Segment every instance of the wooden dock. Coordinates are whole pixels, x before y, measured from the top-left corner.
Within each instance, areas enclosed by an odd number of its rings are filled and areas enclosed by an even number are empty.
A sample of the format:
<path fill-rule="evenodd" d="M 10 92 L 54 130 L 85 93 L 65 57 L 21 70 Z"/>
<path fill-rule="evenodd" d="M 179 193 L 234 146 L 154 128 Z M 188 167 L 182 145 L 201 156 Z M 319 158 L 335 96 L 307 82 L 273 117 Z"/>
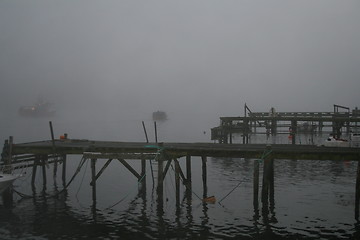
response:
<path fill-rule="evenodd" d="M 339 138 L 344 134 L 342 133 L 350 134 L 351 132 L 358 133 L 360 132 L 360 110 L 356 108 L 351 111 L 349 108 L 337 105 L 334 105 L 334 112 L 276 112 L 273 108 L 268 112 L 252 112 L 245 103 L 244 110 L 244 116 L 230 117 L 220 117 L 220 125 L 211 129 L 211 139 L 219 142 L 220 143 L 232 143 L 232 134 L 241 134 L 243 138 L 243 143 L 248 143 L 249 135 L 252 134 L 265 134 L 269 135 L 286 134 L 291 135 L 292 144 L 296 144 L 296 137 L 302 133 L 314 135 L 316 133 L 320 134 L 327 133 Z M 341 112 L 339 109 L 346 110 Z"/>
<path fill-rule="evenodd" d="M 262 144 L 231 144 L 209 143 L 161 143 L 129 142 L 97 141 L 82 139 L 56 139 L 35 142 L 17 143 L 10 137 L 4 144 L 1 165 L 7 165 L 13 168 L 32 167 L 32 183 L 33 187 L 38 166 L 42 168 L 43 181 L 46 186 L 46 165 L 54 163 L 54 177 L 57 173 L 57 165 L 62 163 L 62 177 L 64 189 L 72 180 L 66 182 L 66 156 L 72 154 L 82 156 L 82 166 L 86 160 L 91 161 L 91 183 L 93 194 L 93 205 L 96 206 L 96 181 L 103 173 L 111 161 L 117 161 L 129 170 L 137 179 L 142 189 L 146 187 L 146 161 L 156 160 L 157 164 L 157 202 L 161 208 L 163 201 L 163 181 L 171 165 L 174 164 L 175 171 L 176 205 L 180 207 L 180 182 L 184 184 L 188 195 L 191 195 L 192 172 L 191 167 L 192 157 L 197 156 L 202 162 L 203 199 L 207 199 L 207 168 L 206 163 L 208 157 L 225 158 L 241 158 L 254 160 L 253 189 L 254 209 L 258 209 L 259 187 L 259 166 L 263 166 L 262 186 L 261 193 L 262 210 L 266 212 L 274 203 L 274 160 L 288 159 L 303 160 L 359 161 L 355 193 L 355 218 L 359 219 L 360 193 L 360 148 L 344 148 L 307 145 L 275 144 L 270 145 Z M 129 163 L 133 160 L 141 160 L 141 168 L 137 170 Z M 186 169 L 181 169 L 179 162 L 183 159 Z M 101 169 L 97 171 L 96 164 L 103 162 Z M 74 177 L 80 169 L 78 168 Z"/>

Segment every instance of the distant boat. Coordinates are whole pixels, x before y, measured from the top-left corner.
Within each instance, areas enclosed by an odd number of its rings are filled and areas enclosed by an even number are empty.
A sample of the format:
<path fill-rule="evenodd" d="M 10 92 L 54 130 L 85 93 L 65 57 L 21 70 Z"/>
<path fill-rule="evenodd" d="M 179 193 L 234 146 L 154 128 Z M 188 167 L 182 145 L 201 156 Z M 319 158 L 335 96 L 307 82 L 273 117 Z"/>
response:
<path fill-rule="evenodd" d="M 323 145 L 327 147 L 350 147 L 350 142 L 347 140 L 343 139 L 339 139 L 335 138 L 332 136 L 331 136 L 327 138 Z"/>
<path fill-rule="evenodd" d="M 41 99 L 39 99 L 34 105 L 30 106 L 21 106 L 18 111 L 19 115 L 23 116 L 32 117 L 50 117 L 55 115 L 55 111 L 52 108 L 52 104 L 48 102 Z"/>
<path fill-rule="evenodd" d="M 153 112 L 152 117 L 154 121 L 163 121 L 167 120 L 167 114 L 163 111 L 155 111 L 157 112 Z"/>

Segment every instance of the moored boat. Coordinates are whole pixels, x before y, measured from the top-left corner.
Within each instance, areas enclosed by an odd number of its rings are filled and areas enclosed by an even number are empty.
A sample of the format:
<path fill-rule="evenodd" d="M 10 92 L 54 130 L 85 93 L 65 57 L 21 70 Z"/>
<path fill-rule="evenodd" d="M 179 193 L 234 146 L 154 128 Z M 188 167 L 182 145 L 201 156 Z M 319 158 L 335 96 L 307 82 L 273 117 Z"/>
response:
<path fill-rule="evenodd" d="M 34 104 L 35 105 L 27 106 L 21 106 L 18 111 L 19 113 L 19 115 L 29 117 L 50 117 L 55 115 L 55 111 L 52 108 L 52 104 L 48 102 L 41 99 Z"/>
<path fill-rule="evenodd" d="M 155 111 L 157 112 L 153 112 L 152 117 L 154 121 L 163 121 L 167 120 L 167 116 L 166 112 L 162 111 Z"/>
<path fill-rule="evenodd" d="M 20 177 L 19 175 L 11 174 L 0 173 L 0 194 L 6 190 L 18 177 Z"/>

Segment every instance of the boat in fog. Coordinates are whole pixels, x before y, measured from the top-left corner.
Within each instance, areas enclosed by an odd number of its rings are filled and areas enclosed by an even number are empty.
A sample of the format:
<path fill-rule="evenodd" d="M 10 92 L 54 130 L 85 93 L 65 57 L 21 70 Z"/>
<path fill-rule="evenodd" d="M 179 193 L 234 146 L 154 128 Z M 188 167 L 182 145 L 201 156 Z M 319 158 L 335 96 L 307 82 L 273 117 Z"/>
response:
<path fill-rule="evenodd" d="M 154 121 L 163 121 L 167 120 L 167 116 L 166 112 L 162 111 L 155 111 L 157 112 L 153 112 L 152 117 Z"/>
<path fill-rule="evenodd" d="M 20 116 L 33 117 L 50 117 L 55 115 L 55 110 L 52 109 L 52 105 L 50 102 L 39 99 L 34 105 L 28 106 L 21 106 L 18 111 L 18 112 Z"/>

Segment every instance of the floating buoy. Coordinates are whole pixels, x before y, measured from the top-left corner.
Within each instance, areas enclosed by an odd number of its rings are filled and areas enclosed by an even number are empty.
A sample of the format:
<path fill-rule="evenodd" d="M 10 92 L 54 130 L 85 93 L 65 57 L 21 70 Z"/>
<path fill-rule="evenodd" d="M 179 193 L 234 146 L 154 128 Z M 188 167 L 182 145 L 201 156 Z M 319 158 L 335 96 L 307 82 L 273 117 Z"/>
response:
<path fill-rule="evenodd" d="M 209 196 L 211 197 L 207 197 L 203 199 L 203 202 L 214 204 L 215 204 L 216 200 L 217 199 L 213 196 Z"/>

